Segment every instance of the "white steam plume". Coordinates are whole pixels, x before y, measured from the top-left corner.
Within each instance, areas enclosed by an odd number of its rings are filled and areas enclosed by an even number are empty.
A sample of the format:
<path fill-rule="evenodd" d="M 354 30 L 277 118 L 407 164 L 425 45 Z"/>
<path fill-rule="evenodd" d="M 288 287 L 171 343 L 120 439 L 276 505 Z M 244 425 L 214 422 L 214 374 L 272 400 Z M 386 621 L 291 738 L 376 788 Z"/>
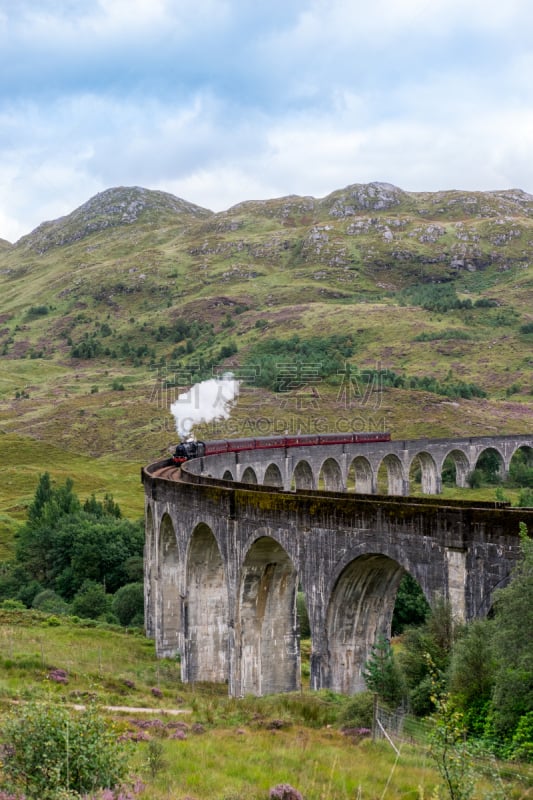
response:
<path fill-rule="evenodd" d="M 195 384 L 186 392 L 179 395 L 177 400 L 169 408 L 175 419 L 176 429 L 182 438 L 189 436 L 194 425 L 204 422 L 210 422 L 217 419 L 228 419 L 233 405 L 239 393 L 239 381 L 234 378 L 232 373 L 226 373 L 220 378 L 214 378 Z"/>

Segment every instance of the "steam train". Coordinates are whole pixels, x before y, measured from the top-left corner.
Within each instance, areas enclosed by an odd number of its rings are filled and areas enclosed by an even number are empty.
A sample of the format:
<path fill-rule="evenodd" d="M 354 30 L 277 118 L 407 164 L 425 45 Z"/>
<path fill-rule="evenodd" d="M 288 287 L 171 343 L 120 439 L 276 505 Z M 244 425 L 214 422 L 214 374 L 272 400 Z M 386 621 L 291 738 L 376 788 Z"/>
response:
<path fill-rule="evenodd" d="M 223 440 L 216 440 L 205 442 L 191 439 L 184 441 L 177 445 L 171 459 L 172 463 L 179 465 L 191 459 L 211 455 L 259 449 L 275 449 L 306 446 L 385 442 L 390 441 L 391 437 L 390 432 L 351 432 L 353 433 L 308 434 L 282 435 L 265 437 Z"/>

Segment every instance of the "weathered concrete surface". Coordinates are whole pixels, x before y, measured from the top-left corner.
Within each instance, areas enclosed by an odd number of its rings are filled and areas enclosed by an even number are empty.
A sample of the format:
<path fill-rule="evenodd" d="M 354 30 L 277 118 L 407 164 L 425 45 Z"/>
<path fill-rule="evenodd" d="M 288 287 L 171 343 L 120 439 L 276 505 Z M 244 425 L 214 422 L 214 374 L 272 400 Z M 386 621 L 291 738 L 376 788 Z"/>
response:
<path fill-rule="evenodd" d="M 443 503 L 435 498 L 410 498 L 313 491 L 286 492 L 272 485 L 243 485 L 198 474 L 220 468 L 200 461 L 188 463 L 184 471 L 160 470 L 157 464 L 143 471 L 146 500 L 145 603 L 147 634 L 155 638 L 159 656 L 181 655 L 184 681 L 227 681 L 231 695 L 262 694 L 297 689 L 300 681 L 299 639 L 296 614 L 296 595 L 299 584 L 305 594 L 312 632 L 311 686 L 350 693 L 364 689 L 362 670 L 378 632 L 388 636 L 397 589 L 403 573 L 408 571 L 419 583 L 430 604 L 438 595 L 450 600 L 455 615 L 466 620 L 488 613 L 494 588 L 505 585 L 519 554 L 519 521 L 524 521 L 533 532 L 533 510 L 512 509 L 490 504 Z M 256 477 L 279 481 L 270 452 L 265 469 L 255 460 Z M 339 454 L 308 453 L 307 462 L 339 458 Z M 228 463 L 220 466 L 221 476 L 229 470 Z M 291 454 L 299 465 L 303 454 Z"/>
<path fill-rule="evenodd" d="M 511 459 L 519 448 L 533 448 L 533 434 L 490 437 L 478 437 L 447 439 L 391 440 L 390 442 L 301 447 L 243 451 L 239 453 L 226 453 L 198 460 L 193 467 L 200 473 L 241 482 L 277 486 L 290 490 L 323 488 L 327 490 L 363 493 L 377 493 L 379 471 L 387 477 L 386 493 L 392 495 L 408 495 L 413 466 L 420 468 L 422 489 L 424 494 L 438 494 L 442 489 L 442 473 L 444 462 L 454 463 L 457 485 L 466 486 L 467 477 L 475 468 L 481 453 L 493 449 L 500 460 L 500 471 L 503 477 L 508 473 Z"/>

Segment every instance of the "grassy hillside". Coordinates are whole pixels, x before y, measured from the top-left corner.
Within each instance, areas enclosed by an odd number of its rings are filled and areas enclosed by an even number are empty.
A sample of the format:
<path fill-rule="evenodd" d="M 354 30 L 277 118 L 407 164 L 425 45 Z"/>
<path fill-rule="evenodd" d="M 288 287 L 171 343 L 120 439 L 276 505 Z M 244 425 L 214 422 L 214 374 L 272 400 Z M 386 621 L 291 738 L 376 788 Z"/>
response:
<path fill-rule="evenodd" d="M 387 184 L 352 185 L 321 199 L 297 196 L 240 204 L 218 215 L 166 194 L 138 188 L 109 189 L 64 218 L 43 224 L 15 244 L 0 242 L 0 453 L 9 471 L 1 495 L 0 556 L 33 491 L 38 473 L 48 468 L 56 476 L 73 475 L 79 493 L 111 490 L 129 517 L 143 510 L 138 467 L 165 452 L 176 436 L 169 403 L 191 382 L 230 367 L 244 382 L 229 425 L 201 430 L 203 435 L 255 434 L 288 428 L 387 427 L 394 437 L 524 431 L 531 428 L 533 315 L 533 198 L 519 191 L 408 193 Z M 346 368 L 359 375 L 359 389 L 381 374 L 370 394 L 356 393 Z"/>

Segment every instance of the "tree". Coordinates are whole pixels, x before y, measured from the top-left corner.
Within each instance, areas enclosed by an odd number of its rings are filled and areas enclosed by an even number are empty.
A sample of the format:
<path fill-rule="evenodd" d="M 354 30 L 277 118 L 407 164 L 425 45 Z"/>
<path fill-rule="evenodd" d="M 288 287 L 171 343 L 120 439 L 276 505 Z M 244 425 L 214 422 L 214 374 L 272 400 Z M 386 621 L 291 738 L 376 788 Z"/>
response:
<path fill-rule="evenodd" d="M 16 551 L 16 559 L 28 572 L 32 578 L 40 582 L 44 587 L 48 588 L 56 569 L 56 556 L 53 545 L 54 535 L 58 525 L 63 518 L 70 517 L 80 512 L 79 500 L 73 491 L 73 483 L 71 479 L 67 479 L 64 486 L 56 488 L 52 486 L 49 474 L 45 473 L 40 478 L 33 501 L 28 510 L 28 520 L 20 531 Z"/>
<path fill-rule="evenodd" d="M 428 665 L 428 655 L 437 675 L 443 677 L 448 667 L 455 633 L 450 604 L 441 598 L 435 602 L 425 623 L 419 626 L 407 628 L 403 635 L 403 648 L 399 656 L 400 665 L 408 688 L 410 706 L 414 713 L 422 715 L 430 713 L 434 708 L 432 678 Z"/>
<path fill-rule="evenodd" d="M 46 503 L 49 502 L 52 496 L 52 487 L 49 473 L 47 472 L 40 476 L 40 477 L 33 501 L 30 505 L 28 511 L 28 523 L 31 524 L 39 520 L 40 520 L 43 509 Z"/>
<path fill-rule="evenodd" d="M 476 470 L 479 470 L 482 474 L 482 481 L 484 482 L 493 484 L 501 482 L 501 477 L 502 459 L 498 452 L 493 448 L 489 448 L 481 453 L 477 461 Z"/>
<path fill-rule="evenodd" d="M 111 593 L 132 580 L 132 570 L 142 557 L 144 538 L 142 526 L 122 518 L 119 507 L 108 494 L 102 503 L 91 496 L 82 507 L 73 489 L 72 481 L 68 479 L 62 487 L 54 488 L 47 473 L 41 477 L 29 513 L 27 522 L 20 531 L 16 554 L 16 563 L 23 566 L 27 583 L 39 584 L 35 590 L 52 589 L 70 602 L 85 581 L 89 580 L 105 585 L 107 591 Z M 23 588 L 17 583 L 20 577 L 13 568 L 6 577 L 4 590 L 0 576 L 0 596 L 19 596 Z M 9 586 L 15 590 L 11 595 Z M 33 600 L 34 592 L 28 603 Z"/>
<path fill-rule="evenodd" d="M 103 502 L 97 501 L 93 493 L 85 502 L 83 506 L 83 511 L 95 517 L 101 518 L 106 515 L 112 516 L 120 519 L 122 515 L 119 506 L 114 501 L 112 495 L 106 493 Z"/>
<path fill-rule="evenodd" d="M 76 521 L 69 527 L 72 537 L 69 563 L 75 578 L 76 589 L 86 578 L 105 584 L 107 591 L 113 593 L 128 581 L 127 563 L 130 556 L 143 554 L 144 535 L 141 526 L 122 519 L 107 516 L 99 520 L 83 518 Z"/>
<path fill-rule="evenodd" d="M 487 715 L 489 711 L 494 684 L 496 668 L 492 644 L 494 624 L 493 620 L 474 620 L 463 628 L 453 648 L 449 676 L 449 689 L 455 704 L 464 714 L 465 724 L 469 732 L 481 737 L 484 731 Z"/>
<path fill-rule="evenodd" d="M 389 641 L 383 635 L 379 634 L 373 647 L 369 658 L 365 664 L 363 675 L 368 689 L 374 692 L 389 706 L 396 707 L 401 703 L 404 695 L 404 687 L 401 672 L 395 660 L 393 651 Z"/>
<path fill-rule="evenodd" d="M 395 605 L 392 623 L 392 633 L 395 635 L 402 633 L 406 626 L 411 625 L 418 625 L 426 621 L 430 608 L 426 600 L 422 590 L 417 582 L 413 579 L 409 573 L 405 573 L 399 587 Z"/>
<path fill-rule="evenodd" d="M 297 604 L 297 614 L 300 637 L 304 639 L 311 637 L 310 623 L 308 615 L 304 592 L 299 591 L 296 598 Z"/>
<path fill-rule="evenodd" d="M 495 613 L 493 643 L 494 653 L 497 665 L 493 698 L 492 702 L 493 724 L 496 734 L 505 739 L 511 738 L 521 719 L 533 709 L 533 605 L 530 600 L 533 595 L 533 541 L 529 538 L 525 524 L 520 522 L 521 560 L 513 572 L 511 581 L 507 587 L 496 592 L 494 600 Z"/>
<path fill-rule="evenodd" d="M 527 488 L 533 488 L 533 448 L 525 447 L 517 451 L 511 460 L 509 468 L 509 480 L 516 486 Z"/>

